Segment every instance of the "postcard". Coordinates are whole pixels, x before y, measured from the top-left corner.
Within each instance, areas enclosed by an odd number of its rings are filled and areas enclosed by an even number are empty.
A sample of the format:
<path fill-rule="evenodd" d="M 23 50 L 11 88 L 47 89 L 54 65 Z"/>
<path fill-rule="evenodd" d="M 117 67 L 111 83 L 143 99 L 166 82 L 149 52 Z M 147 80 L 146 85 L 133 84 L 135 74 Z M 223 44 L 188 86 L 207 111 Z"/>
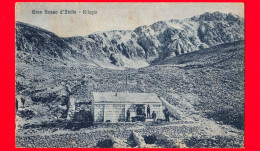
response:
<path fill-rule="evenodd" d="M 15 45 L 16 121 L 16 148 L 23 148 L 244 148 L 244 93 L 245 69 L 244 62 L 245 48 L 244 39 L 244 3 L 73 3 L 38 3 L 18 2 L 15 8 Z"/>

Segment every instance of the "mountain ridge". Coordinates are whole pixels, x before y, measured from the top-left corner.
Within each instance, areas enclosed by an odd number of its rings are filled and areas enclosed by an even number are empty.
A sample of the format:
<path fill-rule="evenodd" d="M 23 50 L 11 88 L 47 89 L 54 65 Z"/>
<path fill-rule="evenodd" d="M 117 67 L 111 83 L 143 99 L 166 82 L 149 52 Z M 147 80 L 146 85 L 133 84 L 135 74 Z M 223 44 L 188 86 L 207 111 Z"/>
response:
<path fill-rule="evenodd" d="M 214 46 L 220 44 L 243 40 L 244 38 L 244 20 L 240 17 L 236 15 L 215 12 L 213 13 L 207 13 L 187 19 L 181 20 L 172 19 L 167 21 L 159 21 L 149 25 L 140 26 L 133 30 L 116 30 L 101 32 L 96 32 L 85 36 L 67 37 L 60 37 L 53 33 L 39 27 L 20 22 L 16 22 L 16 47 L 17 51 L 25 51 L 32 55 L 35 54 L 41 55 L 41 54 L 56 58 L 67 59 L 72 58 L 84 60 L 88 62 L 94 62 L 103 67 L 126 68 L 124 67 L 137 68 L 143 67 L 155 62 L 160 61 L 166 58 L 183 54 Z M 139 62 L 138 65 L 134 63 Z"/>

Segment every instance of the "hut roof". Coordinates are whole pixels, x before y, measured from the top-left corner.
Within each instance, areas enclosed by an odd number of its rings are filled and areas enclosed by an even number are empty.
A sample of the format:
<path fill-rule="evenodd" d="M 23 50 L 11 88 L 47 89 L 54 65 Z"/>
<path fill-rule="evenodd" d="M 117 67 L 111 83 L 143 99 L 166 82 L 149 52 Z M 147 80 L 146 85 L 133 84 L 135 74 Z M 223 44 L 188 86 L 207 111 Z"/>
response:
<path fill-rule="evenodd" d="M 161 101 L 155 93 L 135 93 L 117 92 L 93 92 L 94 102 L 95 103 L 137 103 L 135 104 L 144 103 L 161 103 Z"/>

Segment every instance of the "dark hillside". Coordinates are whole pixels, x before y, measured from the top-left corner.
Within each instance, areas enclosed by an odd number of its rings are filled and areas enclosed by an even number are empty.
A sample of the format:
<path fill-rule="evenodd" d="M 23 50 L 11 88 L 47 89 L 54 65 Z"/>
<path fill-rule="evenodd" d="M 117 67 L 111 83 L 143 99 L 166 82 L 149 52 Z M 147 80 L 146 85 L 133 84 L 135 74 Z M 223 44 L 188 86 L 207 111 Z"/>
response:
<path fill-rule="evenodd" d="M 36 55 L 45 56 L 64 59 L 71 55 L 72 52 L 73 54 L 73 50 L 69 47 L 67 43 L 65 42 L 59 37 L 53 33 L 38 27 L 34 26 L 24 23 L 20 22 L 16 22 L 16 50 L 20 52 L 25 52 L 29 53 L 33 56 Z"/>

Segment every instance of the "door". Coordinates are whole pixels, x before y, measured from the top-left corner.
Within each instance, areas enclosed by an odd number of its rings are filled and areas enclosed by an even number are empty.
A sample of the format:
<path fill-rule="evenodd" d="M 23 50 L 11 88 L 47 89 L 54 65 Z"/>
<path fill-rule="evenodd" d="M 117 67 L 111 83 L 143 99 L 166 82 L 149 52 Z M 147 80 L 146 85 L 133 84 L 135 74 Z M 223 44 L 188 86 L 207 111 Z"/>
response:
<path fill-rule="evenodd" d="M 145 110 L 145 109 L 144 105 L 136 105 L 136 115 L 139 116 L 137 115 L 142 116 Z"/>

